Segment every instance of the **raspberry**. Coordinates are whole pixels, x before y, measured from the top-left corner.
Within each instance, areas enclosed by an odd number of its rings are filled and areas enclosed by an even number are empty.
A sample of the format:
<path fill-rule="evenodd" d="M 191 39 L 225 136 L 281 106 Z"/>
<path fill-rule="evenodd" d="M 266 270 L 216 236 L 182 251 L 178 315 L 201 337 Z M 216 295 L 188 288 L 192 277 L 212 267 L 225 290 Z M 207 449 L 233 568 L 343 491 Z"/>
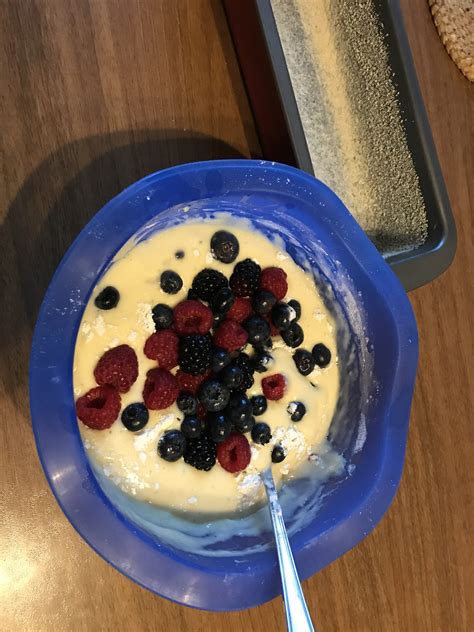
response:
<path fill-rule="evenodd" d="M 146 379 L 143 391 L 143 399 L 148 409 L 155 410 L 160 410 L 165 409 L 172 405 L 176 400 L 180 390 L 176 377 L 169 372 L 161 368 L 152 369 L 147 372 Z"/>
<path fill-rule="evenodd" d="M 115 387 L 107 385 L 94 387 L 76 401 L 76 413 L 78 418 L 88 427 L 96 430 L 103 430 L 108 428 L 112 425 L 119 415 L 121 404 L 121 399 L 119 393 Z"/>
<path fill-rule="evenodd" d="M 145 341 L 144 352 L 147 358 L 157 361 L 160 368 L 169 370 L 178 365 L 178 348 L 179 338 L 171 329 L 165 329 L 154 333 Z"/>
<path fill-rule="evenodd" d="M 259 287 L 261 267 L 257 263 L 248 258 L 238 263 L 237 263 L 230 278 L 229 284 L 233 292 L 236 296 L 247 297 L 253 295 Z"/>
<path fill-rule="evenodd" d="M 221 289 L 228 286 L 227 278 L 219 271 L 209 268 L 205 268 L 196 275 L 192 283 L 192 289 L 197 297 L 207 302 Z"/>
<path fill-rule="evenodd" d="M 287 274 L 282 268 L 274 267 L 270 267 L 263 270 L 260 277 L 260 287 L 274 294 L 277 300 L 282 300 L 288 291 Z"/>
<path fill-rule="evenodd" d="M 270 336 L 273 337 L 278 336 L 280 332 L 278 328 L 276 327 L 272 321 L 271 317 L 268 315 L 263 316 L 263 318 L 267 321 L 270 326 Z"/>
<path fill-rule="evenodd" d="M 226 471 L 233 473 L 239 472 L 245 469 L 249 464 L 251 457 L 251 452 L 249 443 L 247 439 L 244 435 L 237 433 L 231 433 L 228 438 L 221 443 L 217 445 L 217 457 L 220 464 Z"/>
<path fill-rule="evenodd" d="M 203 374 L 194 376 L 185 372 L 180 369 L 177 371 L 176 376 L 180 389 L 180 390 L 188 392 L 194 394 L 196 394 L 199 387 L 210 375 L 210 370 Z"/>
<path fill-rule="evenodd" d="M 173 318 L 174 316 L 174 328 L 177 333 L 181 335 L 200 334 L 207 334 L 211 328 L 213 321 L 213 315 L 211 309 L 200 302 L 195 300 L 185 300 L 178 304 L 174 309 Z"/>
<path fill-rule="evenodd" d="M 218 328 L 214 336 L 214 344 L 219 347 L 223 348 L 230 352 L 236 351 L 241 348 L 247 343 L 248 335 L 244 328 L 237 322 L 230 320 L 225 320 Z"/>
<path fill-rule="evenodd" d="M 130 388 L 136 380 L 138 376 L 138 361 L 135 351 L 129 346 L 124 344 L 109 350 L 101 357 L 94 370 L 94 374 L 97 384 L 114 386 L 122 393 L 128 392 Z"/>
<path fill-rule="evenodd" d="M 234 302 L 231 308 L 227 313 L 227 318 L 235 321 L 240 323 L 247 319 L 252 313 L 252 309 L 251 302 L 249 298 L 240 297 L 236 297 Z"/>
<path fill-rule="evenodd" d="M 262 390 L 264 395 L 270 400 L 278 400 L 283 397 L 286 386 L 286 380 L 282 374 L 275 374 L 270 376 L 269 376 L 262 379 Z"/>

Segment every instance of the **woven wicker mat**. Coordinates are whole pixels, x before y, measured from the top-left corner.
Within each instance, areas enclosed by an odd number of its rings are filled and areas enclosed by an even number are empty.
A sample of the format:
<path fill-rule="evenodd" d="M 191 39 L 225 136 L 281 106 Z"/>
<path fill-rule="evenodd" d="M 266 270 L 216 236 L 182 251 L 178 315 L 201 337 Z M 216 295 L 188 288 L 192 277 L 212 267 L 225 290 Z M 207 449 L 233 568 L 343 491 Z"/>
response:
<path fill-rule="evenodd" d="M 429 0 L 432 16 L 440 37 L 450 56 L 461 71 L 470 81 L 474 83 L 474 0 Z"/>

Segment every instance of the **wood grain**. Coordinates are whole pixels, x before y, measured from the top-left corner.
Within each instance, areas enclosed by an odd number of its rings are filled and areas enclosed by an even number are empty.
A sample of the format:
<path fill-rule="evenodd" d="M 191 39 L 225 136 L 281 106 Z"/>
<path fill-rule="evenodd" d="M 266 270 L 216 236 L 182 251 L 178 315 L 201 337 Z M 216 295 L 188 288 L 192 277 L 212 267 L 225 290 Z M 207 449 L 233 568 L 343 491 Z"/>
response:
<path fill-rule="evenodd" d="M 177 630 L 185 631 L 285 629 L 281 598 L 251 611 L 221 615 L 190 610 L 165 601 L 136 586 L 106 564 L 80 539 L 57 507 L 42 474 L 34 448 L 27 402 L 27 363 L 32 330 L 41 298 L 57 263 L 78 231 L 105 201 L 134 180 L 153 170 L 189 160 L 259 154 L 259 146 L 220 3 L 206 0 L 4 0 L 0 3 L 2 62 L 2 197 L 0 233 L 1 266 L 0 387 L 0 593 L 1 629 L 6 631 Z M 472 554 L 473 490 L 473 337 L 472 333 L 473 277 L 473 90 L 446 54 L 430 18 L 427 2 L 403 0 L 402 4 L 422 88 L 458 228 L 459 247 L 454 264 L 439 280 L 411 294 L 420 329 L 421 354 L 405 470 L 399 493 L 384 520 L 362 544 L 304 584 L 309 605 L 319 630 L 447 631 L 460 632 L 474 629 L 474 614 L 468 596 L 474 589 Z"/>

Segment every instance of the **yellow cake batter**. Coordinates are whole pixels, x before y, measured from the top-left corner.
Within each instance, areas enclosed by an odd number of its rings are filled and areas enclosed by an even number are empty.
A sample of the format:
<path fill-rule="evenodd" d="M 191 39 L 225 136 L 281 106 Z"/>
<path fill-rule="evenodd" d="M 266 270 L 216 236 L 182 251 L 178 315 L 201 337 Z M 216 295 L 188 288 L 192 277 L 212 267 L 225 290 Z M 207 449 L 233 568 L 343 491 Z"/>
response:
<path fill-rule="evenodd" d="M 272 466 L 274 478 L 279 483 L 287 476 L 297 476 L 299 466 L 324 444 L 338 398 L 339 380 L 336 352 L 336 330 L 332 319 L 317 291 L 313 278 L 295 263 L 278 243 L 274 243 L 246 223 L 233 219 L 232 231 L 240 243 L 239 261 L 248 257 L 258 262 L 262 267 L 279 266 L 286 270 L 289 290 L 286 299 L 295 298 L 302 304 L 302 315 L 299 322 L 306 334 L 302 347 L 309 350 L 317 343 L 324 343 L 332 352 L 332 361 L 326 369 L 317 368 L 306 378 L 299 373 L 292 359 L 293 350 L 285 346 L 280 338 L 274 338 L 274 363 L 267 373 L 254 373 L 255 385 L 246 392 L 249 397 L 261 393 L 261 379 L 274 373 L 282 373 L 287 379 L 286 393 L 280 401 L 268 401 L 268 410 L 256 421 L 265 421 L 271 428 L 273 437 L 269 445 L 261 446 L 253 443 L 247 434 L 252 447 L 252 459 L 246 470 L 237 474 L 230 474 L 217 463 L 209 472 L 199 471 L 181 460 L 172 463 L 161 459 L 157 451 L 158 441 L 165 430 L 179 427 L 183 415 L 175 405 L 164 411 L 151 411 L 148 423 L 142 431 L 134 434 L 124 427 L 119 417 L 108 430 L 93 430 L 78 421 L 85 448 L 94 465 L 125 492 L 137 499 L 174 510 L 209 514 L 230 513 L 256 504 L 264 497 L 259 473 L 271 463 L 271 451 L 275 443 L 282 443 L 288 452 L 286 460 Z M 173 306 L 184 299 L 195 275 L 205 267 L 215 268 L 229 277 L 234 266 L 216 261 L 210 253 L 210 239 L 215 231 L 229 228 L 226 218 L 218 218 L 193 224 L 191 220 L 179 226 L 157 233 L 138 245 L 128 244 L 121 250 L 94 290 L 84 313 L 76 343 L 73 380 L 75 397 L 79 397 L 95 386 L 93 372 L 97 362 L 106 350 L 126 343 L 135 350 L 139 363 L 139 376 L 129 392 L 121 395 L 122 409 L 129 404 L 142 401 L 142 393 L 146 372 L 157 364 L 143 354 L 144 342 L 155 329 L 150 310 L 159 302 Z M 120 300 L 116 308 L 104 311 L 94 306 L 94 299 L 103 288 L 110 285 L 120 290 Z M 167 269 L 175 270 L 183 279 L 183 288 L 174 296 L 161 291 L 159 280 L 161 272 Z M 308 412 L 300 422 L 291 422 L 286 405 L 295 400 L 303 402 Z M 185 255 L 181 260 L 174 257 L 177 250 L 183 250 Z"/>

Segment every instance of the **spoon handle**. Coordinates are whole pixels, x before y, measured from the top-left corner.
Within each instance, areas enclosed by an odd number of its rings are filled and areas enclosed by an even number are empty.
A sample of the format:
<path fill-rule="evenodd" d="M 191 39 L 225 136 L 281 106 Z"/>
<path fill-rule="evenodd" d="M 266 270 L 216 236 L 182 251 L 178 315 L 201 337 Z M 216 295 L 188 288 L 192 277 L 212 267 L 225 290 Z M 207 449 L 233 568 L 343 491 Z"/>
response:
<path fill-rule="evenodd" d="M 308 611 L 289 542 L 281 508 L 270 468 L 262 472 L 262 478 L 266 489 L 272 521 L 279 563 L 284 598 L 287 627 L 289 632 L 314 632 L 314 628 Z"/>

